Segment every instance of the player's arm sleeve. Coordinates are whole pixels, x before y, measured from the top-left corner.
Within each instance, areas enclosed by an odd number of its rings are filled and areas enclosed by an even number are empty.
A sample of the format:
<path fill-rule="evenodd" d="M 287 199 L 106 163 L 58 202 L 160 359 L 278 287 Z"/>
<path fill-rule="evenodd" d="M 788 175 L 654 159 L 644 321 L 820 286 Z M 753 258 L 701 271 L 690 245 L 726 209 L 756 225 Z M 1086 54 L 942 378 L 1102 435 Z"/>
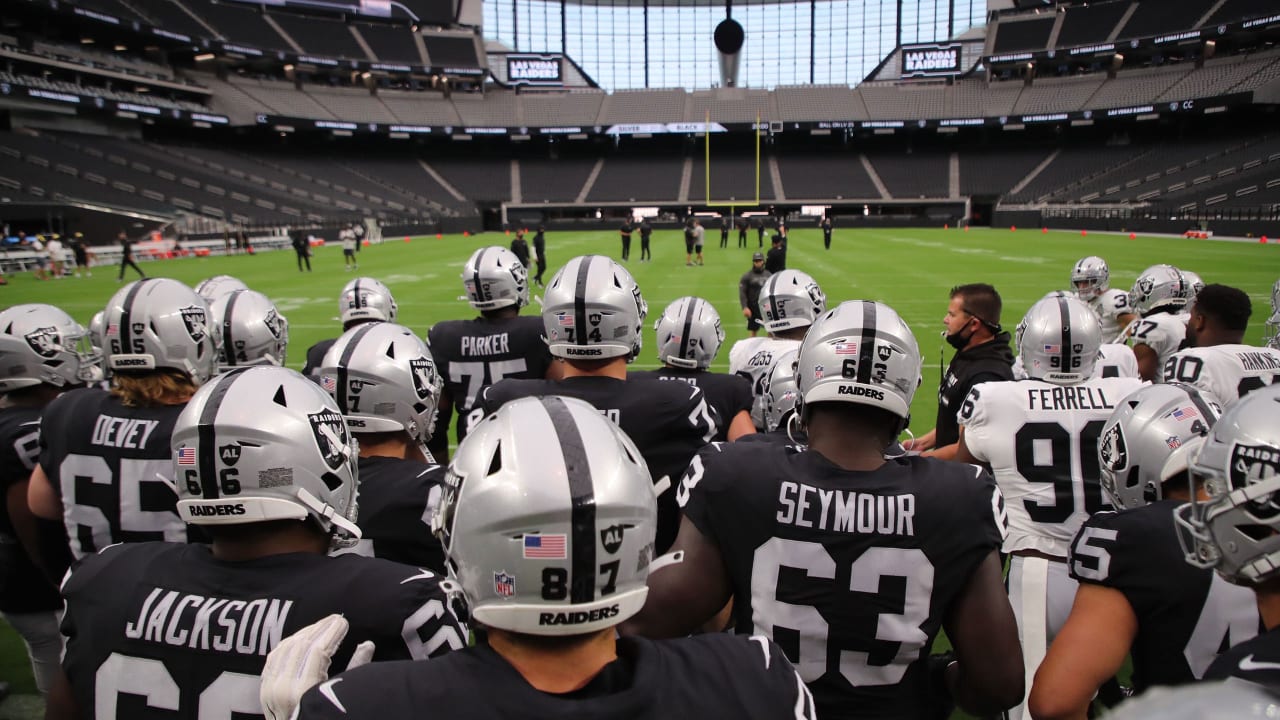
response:
<path fill-rule="evenodd" d="M 676 490 L 676 499 L 682 514 L 686 518 L 705 536 L 717 546 L 716 496 L 720 495 L 724 485 L 722 469 L 722 443 L 712 443 L 700 451 L 693 458 L 680 480 Z"/>
<path fill-rule="evenodd" d="M 376 713 L 381 704 L 376 698 L 365 697 L 364 685 L 356 682 L 347 682 L 348 677 L 357 678 L 376 671 L 364 666 L 348 673 L 344 673 L 313 687 L 302 695 L 292 720 L 349 720 L 366 716 L 370 712 Z"/>
<path fill-rule="evenodd" d="M 1103 511 L 1091 516 L 1082 526 L 1073 540 L 1068 557 L 1068 568 L 1071 578 L 1078 582 L 1098 585 L 1116 590 L 1122 594 L 1139 617 L 1144 609 L 1162 600 L 1147 593 L 1150 586 L 1140 580 L 1144 575 L 1149 578 L 1153 571 L 1148 560 L 1155 552 L 1147 547 L 1142 533 L 1124 533 L 1119 514 L 1109 511 Z"/>
<path fill-rule="evenodd" d="M 976 536 L 979 542 L 980 548 L 984 553 L 1001 547 L 1009 531 L 1009 520 L 1004 497 L 992 474 L 985 469 L 973 467 L 980 489 L 976 496 L 975 517 L 981 518 L 981 533 Z"/>
<path fill-rule="evenodd" d="M 763 677 L 758 687 L 768 695 L 761 699 L 777 709 L 771 716 L 793 720 L 817 720 L 815 702 L 811 692 L 781 648 L 766 636 L 756 635 L 748 638 L 756 652 L 754 658 L 763 672 Z"/>
<path fill-rule="evenodd" d="M 696 386 L 689 386 L 692 391 L 686 404 L 686 418 L 693 435 L 700 441 L 696 445 L 700 447 L 712 441 L 725 419 L 720 418 L 718 413 L 712 405 L 708 403 L 702 389 Z"/>
<path fill-rule="evenodd" d="M 748 298 L 748 290 L 749 280 L 746 274 L 739 281 L 739 295 L 740 307 L 745 309 L 749 307 Z"/>
<path fill-rule="evenodd" d="M 992 440 L 991 416 L 988 406 L 989 394 L 983 384 L 977 384 L 969 390 L 956 414 L 957 422 L 964 430 L 965 444 L 972 456 L 982 462 L 988 462 L 989 458 L 985 455 L 985 445 Z"/>
<path fill-rule="evenodd" d="M 754 400 L 751 390 L 751 384 L 749 380 L 740 375 L 733 375 L 729 377 L 734 377 L 731 409 L 737 412 L 750 412 L 752 408 Z"/>

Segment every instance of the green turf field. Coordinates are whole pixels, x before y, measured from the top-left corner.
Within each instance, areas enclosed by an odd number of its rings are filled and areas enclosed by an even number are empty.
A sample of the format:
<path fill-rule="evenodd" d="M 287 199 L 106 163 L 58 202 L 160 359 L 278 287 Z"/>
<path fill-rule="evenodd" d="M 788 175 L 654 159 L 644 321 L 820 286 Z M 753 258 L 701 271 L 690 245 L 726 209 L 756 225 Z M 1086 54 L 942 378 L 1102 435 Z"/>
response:
<path fill-rule="evenodd" d="M 917 433 L 931 429 L 936 411 L 935 392 L 941 369 L 952 353 L 939 336 L 951 286 L 964 282 L 990 282 L 1005 298 L 1004 327 L 1012 330 L 1024 311 L 1047 291 L 1067 288 L 1072 265 L 1080 257 L 1097 254 L 1109 261 L 1113 287 L 1127 289 L 1143 268 L 1163 261 L 1198 272 L 1207 283 L 1218 282 L 1242 288 L 1254 299 L 1254 315 L 1247 338 L 1256 343 L 1268 313 L 1270 288 L 1280 274 L 1280 246 L 1252 243 L 1120 236 L 1041 231 L 909 229 L 836 231 L 831 251 L 825 251 L 817 228 L 791 230 L 787 266 L 810 273 L 823 286 L 830 306 L 847 299 L 877 299 L 892 305 L 914 329 L 925 360 L 922 386 L 915 399 L 911 429 Z M 192 285 L 211 275 L 232 274 L 273 299 L 290 323 L 289 366 L 300 369 L 308 346 L 322 338 L 338 336 L 337 295 L 354 274 L 343 270 L 341 250 L 334 246 L 315 250 L 312 273 L 299 273 L 289 250 L 243 256 L 182 259 L 141 263 L 147 274 L 177 278 Z M 474 315 L 461 296 L 460 266 L 477 247 L 494 244 L 509 245 L 510 238 L 494 233 L 474 236 L 396 238 L 362 249 L 358 274 L 379 278 L 391 288 L 399 305 L 399 321 L 423 336 L 435 321 Z M 680 231 L 654 232 L 652 263 L 639 263 L 639 241 L 634 241 L 629 266 L 651 307 L 644 350 L 636 366 L 656 366 L 652 324 L 665 304 L 683 295 L 699 295 L 711 301 L 721 313 L 727 336 L 715 368 L 727 369 L 728 346 L 747 335 L 737 301 L 737 279 L 749 268 L 755 232 L 747 249 L 736 248 L 736 232 L 731 232 L 729 249 L 720 250 L 716 230 L 707 231 L 706 266 L 686 268 Z M 10 285 L 0 288 L 5 306 L 27 302 L 56 303 L 85 324 L 119 287 L 114 267 L 97 267 L 92 278 L 38 282 L 28 274 L 9 277 Z M 549 277 L 566 259 L 588 252 L 617 256 L 621 247 L 615 228 L 596 232 L 548 233 Z M 18 693 L 34 692 L 21 643 L 6 629 L 0 633 L 0 678 L 14 682 Z M 29 716 L 0 704 L 0 720 Z"/>

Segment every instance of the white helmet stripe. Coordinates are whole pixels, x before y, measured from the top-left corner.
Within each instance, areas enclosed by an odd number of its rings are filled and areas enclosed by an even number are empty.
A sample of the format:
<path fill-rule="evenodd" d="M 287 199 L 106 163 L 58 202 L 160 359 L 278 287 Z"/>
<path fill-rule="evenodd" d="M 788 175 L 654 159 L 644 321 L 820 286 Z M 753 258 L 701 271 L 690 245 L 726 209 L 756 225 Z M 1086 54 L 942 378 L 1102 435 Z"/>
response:
<path fill-rule="evenodd" d="M 596 571 L 596 510 L 594 485 L 586 449 L 576 422 L 563 399 L 557 396 L 541 397 L 541 402 L 551 420 L 551 427 L 557 435 L 559 447 L 563 457 L 572 506 L 570 547 L 572 551 L 569 584 L 570 602 L 575 604 L 595 601 Z"/>
<path fill-rule="evenodd" d="M 197 428 L 198 463 L 203 499 L 220 499 L 220 495 L 217 469 L 215 463 L 217 452 L 215 423 L 217 415 L 225 398 L 238 376 L 249 368 L 238 368 L 226 374 L 226 379 L 216 386 L 202 408 Z M 186 482 L 181 478 L 177 478 L 178 483 Z"/>

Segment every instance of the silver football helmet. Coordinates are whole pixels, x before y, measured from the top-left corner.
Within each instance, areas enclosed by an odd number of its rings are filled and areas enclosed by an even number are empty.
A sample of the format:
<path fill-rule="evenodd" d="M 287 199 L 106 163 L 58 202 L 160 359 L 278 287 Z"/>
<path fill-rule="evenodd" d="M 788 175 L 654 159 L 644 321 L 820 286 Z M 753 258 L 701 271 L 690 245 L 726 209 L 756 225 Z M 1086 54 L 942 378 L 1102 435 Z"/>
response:
<path fill-rule="evenodd" d="M 1163 499 L 1163 484 L 1188 470 L 1190 458 L 1201 445 L 1221 413 L 1218 402 L 1192 386 L 1178 383 L 1145 386 L 1121 400 L 1104 426 L 1098 445 L 1102 487 L 1116 507 L 1122 509 L 1139 507 Z"/>
<path fill-rule="evenodd" d="M 165 368 L 186 372 L 198 386 L 214 375 L 218 354 L 216 334 L 212 331 L 209 310 L 204 298 L 179 281 L 165 278 L 147 278 L 130 283 L 118 291 L 108 302 L 104 317 L 106 326 L 104 336 L 107 367 L 113 372 L 148 371 Z"/>
<path fill-rule="evenodd" d="M 46 304 L 21 304 L 0 311 L 0 393 L 43 384 L 60 387 L 92 381 L 95 376 L 94 369 L 101 360 L 100 353 L 93 347 L 86 330 L 60 308 Z"/>
<path fill-rule="evenodd" d="M 340 320 L 345 327 L 352 323 L 375 321 L 395 322 L 398 307 L 389 289 L 380 281 L 367 277 L 360 277 L 351 281 L 343 288 L 339 301 Z"/>
<path fill-rule="evenodd" d="M 1176 518 L 1179 537 L 1190 564 L 1200 567 L 1213 567 L 1227 579 L 1241 584 L 1254 585 L 1274 577 L 1280 570 L 1280 385 L 1270 385 L 1243 396 L 1226 410 L 1191 461 L 1190 473 L 1201 482 L 1207 501 L 1193 497 L 1192 502 L 1178 508 Z"/>
<path fill-rule="evenodd" d="M 529 303 L 529 288 L 527 270 L 512 251 L 503 247 L 493 246 L 478 249 L 472 254 L 463 267 L 462 277 L 467 300 L 476 310 L 487 311 L 509 306 L 523 307 Z"/>
<path fill-rule="evenodd" d="M 219 297 L 212 302 L 210 310 L 213 322 L 213 330 L 220 338 L 219 371 L 224 372 L 236 367 L 267 364 L 281 366 L 285 364 L 288 339 L 288 320 L 279 313 L 273 302 L 263 294 L 252 290 L 236 290 Z"/>
<path fill-rule="evenodd" d="M 819 285 L 810 275 L 797 270 L 784 270 L 771 276 L 761 289 L 758 301 L 759 313 L 765 328 L 769 333 L 810 326 L 826 309 L 826 297 Z"/>
<path fill-rule="evenodd" d="M 435 416 L 443 384 L 427 344 L 406 327 L 391 323 L 372 323 L 358 326 L 344 333 L 325 354 L 319 370 L 320 385 L 333 396 L 350 429 L 357 433 L 406 431 L 417 443 L 425 443 L 434 431 Z"/>
<path fill-rule="evenodd" d="M 1089 256 L 1079 260 L 1075 265 L 1071 274 L 1072 286 L 1079 298 L 1086 301 L 1097 297 L 1108 289 L 1110 274 L 1106 261 L 1097 256 Z"/>
<path fill-rule="evenodd" d="M 259 366 L 234 370 L 219 376 L 196 392 L 177 419 L 171 437 L 172 456 L 178 475 L 178 513 L 186 523 L 201 525 L 233 525 L 281 520 L 314 520 L 326 531 L 334 533 L 335 547 L 351 546 L 361 535 L 356 523 L 358 448 L 333 400 L 317 385 L 295 371 L 281 367 Z"/>
<path fill-rule="evenodd" d="M 1174 266 L 1166 264 L 1158 264 L 1145 269 L 1136 279 L 1129 294 L 1129 303 L 1140 315 L 1145 316 L 1158 310 L 1176 311 L 1187 304 L 1190 289 L 1183 274 Z"/>
<path fill-rule="evenodd" d="M 1184 278 L 1184 282 L 1186 286 L 1188 303 L 1192 302 L 1194 299 L 1205 286 L 1205 282 L 1197 273 L 1183 269 L 1179 269 Z"/>
<path fill-rule="evenodd" d="M 1023 368 L 1029 378 L 1062 385 L 1076 384 L 1092 376 L 1102 342 L 1100 321 L 1091 308 L 1082 301 L 1074 298 L 1045 298 L 1031 307 L 1016 328 L 1015 341 Z"/>
<path fill-rule="evenodd" d="M 236 290 L 249 290 L 248 286 L 244 282 L 233 276 L 223 274 L 211 277 L 203 280 L 195 286 L 194 290 L 210 304 L 220 297 Z"/>
<path fill-rule="evenodd" d="M 710 303 L 702 298 L 687 296 L 675 300 L 666 307 L 655 323 L 655 330 L 658 346 L 658 357 L 661 362 L 674 367 L 704 369 L 708 368 L 714 360 L 725 338 L 718 313 Z"/>
<path fill-rule="evenodd" d="M 458 448 L 447 473 L 445 491 L 431 523 L 444 548 L 450 582 L 460 588 L 475 620 L 486 626 L 533 635 L 581 635 L 614 626 L 641 610 L 647 595 L 646 579 L 653 556 L 657 517 L 656 502 L 649 470 L 634 444 L 618 427 L 585 401 L 554 395 L 513 400 L 472 428 Z"/>
<path fill-rule="evenodd" d="M 602 359 L 621 357 L 633 360 L 641 350 L 643 322 L 647 314 L 647 305 L 638 286 L 628 271 L 610 258 L 596 255 L 574 257 L 547 283 L 542 312 L 545 333 L 552 356 L 573 359 Z"/>
<path fill-rule="evenodd" d="M 859 403 L 885 409 L 906 421 L 914 394 L 921 382 L 922 359 L 912 331 L 893 309 L 882 303 L 863 300 L 845 301 L 819 317 L 808 331 L 800 347 L 795 372 L 797 385 L 803 405 L 826 401 Z"/>
<path fill-rule="evenodd" d="M 799 353 L 797 348 L 780 353 L 775 359 L 766 376 L 764 384 L 764 400 L 765 430 L 770 432 L 783 428 L 788 417 L 795 412 L 799 395 L 796 379 L 796 366 Z"/>

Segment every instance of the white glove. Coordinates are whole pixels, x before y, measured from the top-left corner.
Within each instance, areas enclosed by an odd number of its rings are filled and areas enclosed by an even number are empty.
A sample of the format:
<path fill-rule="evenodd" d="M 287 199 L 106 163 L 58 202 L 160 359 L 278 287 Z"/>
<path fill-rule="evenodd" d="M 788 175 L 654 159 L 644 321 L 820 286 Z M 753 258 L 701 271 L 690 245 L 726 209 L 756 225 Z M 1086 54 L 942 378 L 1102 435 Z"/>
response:
<path fill-rule="evenodd" d="M 331 614 L 323 619 L 301 629 L 281 642 L 267 657 L 261 676 L 260 701 L 267 720 L 289 720 L 294 714 L 302 696 L 305 692 L 328 678 L 328 671 L 334 654 L 339 648 L 349 629 L 349 622 L 339 614 Z M 368 663 L 374 654 L 375 646 L 372 641 L 364 641 L 357 646 L 346 669 L 350 670 Z"/>

